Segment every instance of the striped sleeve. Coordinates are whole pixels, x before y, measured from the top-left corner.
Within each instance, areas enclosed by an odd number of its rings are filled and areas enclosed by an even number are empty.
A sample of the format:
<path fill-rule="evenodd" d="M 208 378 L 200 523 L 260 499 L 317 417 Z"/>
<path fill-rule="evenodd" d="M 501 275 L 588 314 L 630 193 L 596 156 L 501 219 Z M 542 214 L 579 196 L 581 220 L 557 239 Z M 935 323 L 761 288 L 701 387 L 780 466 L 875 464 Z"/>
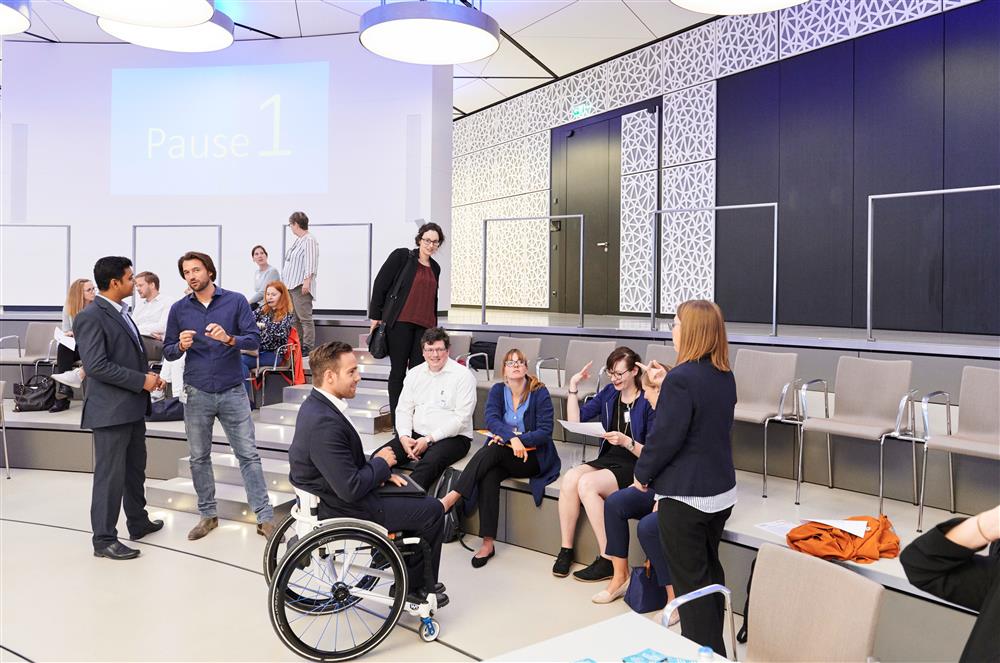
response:
<path fill-rule="evenodd" d="M 318 268 L 319 249 L 318 242 L 314 236 L 310 234 L 304 248 L 305 267 L 304 272 L 304 277 L 316 276 Z"/>

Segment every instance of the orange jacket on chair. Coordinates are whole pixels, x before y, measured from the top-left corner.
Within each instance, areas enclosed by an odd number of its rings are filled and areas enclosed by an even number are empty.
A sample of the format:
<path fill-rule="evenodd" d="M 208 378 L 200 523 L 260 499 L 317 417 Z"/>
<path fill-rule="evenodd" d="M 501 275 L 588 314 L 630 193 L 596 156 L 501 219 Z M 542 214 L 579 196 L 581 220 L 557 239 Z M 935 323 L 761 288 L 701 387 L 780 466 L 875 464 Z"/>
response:
<path fill-rule="evenodd" d="M 791 530 L 786 537 L 787 543 L 790 548 L 825 559 L 847 560 L 862 563 L 871 563 L 881 558 L 893 558 L 898 556 L 900 548 L 900 540 L 894 531 L 892 525 L 887 516 L 883 515 L 876 519 L 868 516 L 855 516 L 847 519 L 867 522 L 867 528 L 864 537 L 857 537 L 836 527 L 816 522 L 807 522 Z"/>

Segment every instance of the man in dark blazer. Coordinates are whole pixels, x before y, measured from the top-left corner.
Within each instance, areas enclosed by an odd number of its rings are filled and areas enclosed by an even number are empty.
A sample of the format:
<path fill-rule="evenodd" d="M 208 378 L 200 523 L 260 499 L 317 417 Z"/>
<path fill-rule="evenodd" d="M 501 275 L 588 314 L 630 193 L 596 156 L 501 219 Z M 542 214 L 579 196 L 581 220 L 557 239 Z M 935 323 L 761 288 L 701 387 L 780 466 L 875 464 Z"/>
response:
<path fill-rule="evenodd" d="M 319 497 L 319 518 L 350 517 L 374 522 L 391 531 L 402 531 L 419 536 L 430 545 L 433 588 L 424 587 L 421 555 L 413 555 L 408 560 L 411 594 L 424 597 L 430 590 L 438 594 L 438 608 L 447 602 L 443 586 L 437 582 L 443 533 L 444 513 L 441 502 L 429 496 L 386 496 L 378 494 L 377 489 L 387 482 L 400 486 L 407 485 L 404 477 L 390 473 L 397 460 L 391 447 L 383 447 L 369 460 L 365 456 L 361 439 L 353 425 L 343 412 L 347 407 L 346 399 L 353 398 L 361 378 L 351 345 L 340 342 L 331 342 L 319 346 L 308 356 L 315 388 L 299 409 L 293 440 L 289 449 L 290 479 L 292 485 Z"/>
<path fill-rule="evenodd" d="M 94 555 L 117 560 L 134 559 L 141 552 L 118 542 L 116 525 L 123 503 L 131 540 L 137 540 L 164 527 L 162 520 L 150 521 L 145 505 L 144 488 L 146 458 L 145 433 L 145 418 L 150 406 L 149 393 L 162 385 L 158 375 L 148 371 L 147 359 L 138 330 L 128 313 L 129 307 L 121 301 L 132 294 L 134 285 L 130 259 L 122 257 L 103 257 L 95 263 L 94 274 L 99 296 L 74 318 L 73 330 L 86 375 L 86 388 L 81 427 L 93 429 L 95 462 L 91 508 Z"/>

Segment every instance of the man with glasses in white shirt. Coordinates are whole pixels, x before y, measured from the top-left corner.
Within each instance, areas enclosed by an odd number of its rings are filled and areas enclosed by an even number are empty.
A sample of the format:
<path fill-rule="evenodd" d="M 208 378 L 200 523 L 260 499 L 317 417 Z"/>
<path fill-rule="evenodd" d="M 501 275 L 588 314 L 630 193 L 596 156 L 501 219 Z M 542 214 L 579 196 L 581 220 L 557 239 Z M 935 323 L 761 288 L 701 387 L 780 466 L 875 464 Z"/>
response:
<path fill-rule="evenodd" d="M 425 331 L 420 340 L 424 362 L 410 369 L 406 375 L 396 410 L 396 437 L 384 446 L 391 448 L 402 465 L 408 460 L 413 466 L 411 478 L 427 491 L 431 490 L 444 471 L 452 464 L 465 457 L 469 451 L 473 434 L 472 418 L 476 403 L 476 380 L 471 371 L 449 357 L 450 340 L 446 331 L 438 326 Z"/>

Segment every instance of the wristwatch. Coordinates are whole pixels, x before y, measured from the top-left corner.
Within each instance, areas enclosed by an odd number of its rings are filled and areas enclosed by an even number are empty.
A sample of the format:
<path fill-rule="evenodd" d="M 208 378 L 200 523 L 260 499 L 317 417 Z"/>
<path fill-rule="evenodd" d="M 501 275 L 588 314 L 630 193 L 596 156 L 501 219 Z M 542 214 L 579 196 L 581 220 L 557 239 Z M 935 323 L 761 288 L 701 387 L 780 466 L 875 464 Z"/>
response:
<path fill-rule="evenodd" d="M 629 452 L 633 451 L 635 447 L 635 445 L 634 441 L 630 439 L 626 447 Z"/>

